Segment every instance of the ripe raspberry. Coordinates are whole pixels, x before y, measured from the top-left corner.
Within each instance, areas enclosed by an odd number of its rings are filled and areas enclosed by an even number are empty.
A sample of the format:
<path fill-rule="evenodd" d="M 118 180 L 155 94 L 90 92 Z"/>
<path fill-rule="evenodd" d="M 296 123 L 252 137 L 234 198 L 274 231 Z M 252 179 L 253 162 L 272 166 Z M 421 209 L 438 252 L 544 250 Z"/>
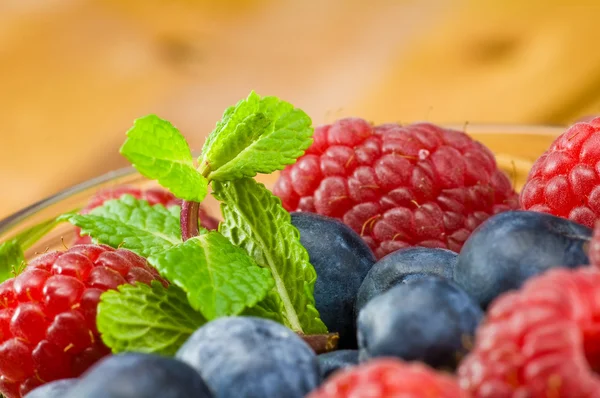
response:
<path fill-rule="evenodd" d="M 588 122 L 582 122 L 574 124 L 555 140 L 548 150 L 535 162 L 530 172 L 526 183 L 521 193 L 521 202 L 523 209 L 544 212 L 567 218 L 584 225 L 593 228 L 595 221 L 600 219 L 600 118 L 596 118 Z"/>
<path fill-rule="evenodd" d="M 84 215 L 93 209 L 102 205 L 106 200 L 117 199 L 126 194 L 131 195 L 138 199 L 142 199 L 148 201 L 150 205 L 161 204 L 167 207 L 180 204 L 179 200 L 169 192 L 160 188 L 152 188 L 145 190 L 138 189 L 130 186 L 124 185 L 104 189 L 97 191 L 88 204 L 82 211 Z"/>
<path fill-rule="evenodd" d="M 599 397 L 600 380 L 595 373 L 600 367 L 600 273 L 594 268 L 587 267 L 574 270 L 559 267 L 528 281 L 521 290 L 505 294 L 493 302 L 487 314 L 487 318 L 477 331 L 474 348 L 461 365 L 458 371 L 460 386 L 478 397 Z"/>
<path fill-rule="evenodd" d="M 424 365 L 417 363 L 407 363 L 397 359 L 384 358 L 374 360 L 358 366 L 345 369 L 333 374 L 320 388 L 309 394 L 306 398 L 352 398 L 356 397 L 373 398 L 401 397 L 420 398 L 467 398 L 467 393 L 460 390 L 457 382 L 451 377 L 442 373 L 437 373 Z"/>
<path fill-rule="evenodd" d="M 590 264 L 600 268 L 600 221 L 598 221 L 595 227 L 593 236 L 591 241 L 589 247 L 588 255 L 590 260 Z"/>
<path fill-rule="evenodd" d="M 313 144 L 297 162 L 283 170 L 272 191 L 282 199 L 283 206 L 289 211 L 309 211 L 340 219 L 363 237 L 379 258 L 398 249 L 411 246 L 439 247 L 459 251 L 471 231 L 491 215 L 518 207 L 518 198 L 505 174 L 498 169 L 493 154 L 485 147 L 462 132 L 443 128 L 427 123 L 421 123 L 404 126 L 393 124 L 373 126 L 360 118 L 348 118 L 315 129 Z"/>
<path fill-rule="evenodd" d="M 161 204 L 167 207 L 175 205 L 181 205 L 181 200 L 177 198 L 168 191 L 160 188 L 152 188 L 143 190 L 129 186 L 118 186 L 116 187 L 104 189 L 97 192 L 88 203 L 86 207 L 82 209 L 81 213 L 84 214 L 88 213 L 95 208 L 100 206 L 106 201 L 113 199 L 117 199 L 126 194 L 132 195 L 137 199 L 146 200 L 150 205 Z M 202 226 L 207 229 L 212 230 L 216 230 L 218 226 L 218 220 L 208 215 L 204 209 L 200 206 L 199 211 L 199 219 Z M 74 244 L 88 244 L 92 242 L 90 236 L 79 236 L 79 232 L 77 232 L 77 237 Z"/>
<path fill-rule="evenodd" d="M 108 354 L 109 350 L 101 341 L 96 325 L 96 313 L 99 296 L 105 291 L 126 283 L 159 281 L 166 285 L 154 268 L 150 267 L 142 257 L 123 249 L 116 250 L 105 245 L 77 245 L 64 252 L 50 252 L 33 259 L 21 274 L 0 284 L 0 391 L 8 398 L 21 397 L 33 388 L 50 381 L 77 376 L 102 357 Z"/>

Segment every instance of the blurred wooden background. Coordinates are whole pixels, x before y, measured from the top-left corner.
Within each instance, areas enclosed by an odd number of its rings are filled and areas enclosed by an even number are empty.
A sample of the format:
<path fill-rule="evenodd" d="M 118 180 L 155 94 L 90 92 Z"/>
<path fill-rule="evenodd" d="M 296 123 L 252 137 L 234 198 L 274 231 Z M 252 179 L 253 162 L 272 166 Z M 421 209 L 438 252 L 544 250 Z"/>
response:
<path fill-rule="evenodd" d="M 254 89 L 262 95 L 277 95 L 306 110 L 317 124 L 354 114 L 377 122 L 426 120 L 443 123 L 472 123 L 566 124 L 581 116 L 600 111 L 600 23 L 600 3 L 593 1 L 449 0 L 218 0 L 0 0 L 0 217 L 64 188 L 126 164 L 116 152 L 134 118 L 153 112 L 176 123 L 198 150 L 224 109 Z"/>

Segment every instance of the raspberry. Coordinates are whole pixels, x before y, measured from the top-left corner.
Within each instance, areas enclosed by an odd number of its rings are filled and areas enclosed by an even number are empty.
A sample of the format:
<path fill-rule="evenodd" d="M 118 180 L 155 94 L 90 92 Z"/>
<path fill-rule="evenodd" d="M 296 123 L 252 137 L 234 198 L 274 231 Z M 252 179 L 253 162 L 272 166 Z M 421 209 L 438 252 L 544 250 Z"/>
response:
<path fill-rule="evenodd" d="M 348 118 L 315 129 L 313 144 L 297 162 L 284 169 L 274 187 L 273 192 L 282 199 L 283 206 L 289 211 L 309 211 L 340 219 L 363 237 L 379 258 L 395 250 L 411 246 L 438 247 L 458 251 L 473 230 L 491 215 L 518 207 L 518 197 L 506 175 L 498 169 L 493 154 L 485 147 L 462 132 L 443 128 L 427 123 L 419 123 L 405 126 L 390 124 L 374 126 L 359 118 Z"/>
<path fill-rule="evenodd" d="M 309 394 L 306 398 L 352 398 L 356 397 L 373 398 L 401 397 L 420 398 L 465 398 L 469 395 L 460 390 L 457 382 L 451 377 L 442 373 L 437 373 L 424 365 L 417 363 L 407 363 L 397 359 L 384 358 L 374 360 L 358 366 L 345 369 L 333 374 L 320 388 Z"/>
<path fill-rule="evenodd" d="M 159 281 L 166 285 L 155 269 L 146 264 L 146 260 L 132 252 L 122 249 L 115 250 L 106 245 L 76 245 L 64 252 L 50 252 L 33 259 L 21 274 L 0 284 L 0 391 L 8 398 L 20 397 L 37 386 L 54 380 L 78 376 L 99 359 L 110 352 L 101 340 L 96 325 L 96 313 L 99 297 L 105 291 L 127 283 Z"/>
<path fill-rule="evenodd" d="M 106 200 L 117 199 L 126 194 L 132 195 L 137 199 L 147 200 L 150 205 L 161 204 L 167 207 L 175 205 L 181 205 L 181 201 L 169 192 L 160 188 L 152 188 L 143 190 L 129 186 L 119 186 L 115 187 L 99 190 L 80 213 L 84 214 L 88 213 L 95 208 L 101 206 Z M 206 213 L 205 209 L 199 207 L 199 219 L 203 227 L 210 230 L 216 230 L 218 226 L 218 221 Z M 79 229 L 77 229 L 77 237 L 74 244 L 90 244 L 92 239 L 88 236 L 79 236 Z"/>
<path fill-rule="evenodd" d="M 477 331 L 474 348 L 461 365 L 458 371 L 460 386 L 478 397 L 599 397 L 600 380 L 594 372 L 600 369 L 600 274 L 595 268 L 583 267 L 575 270 L 557 268 L 529 280 L 520 290 L 500 296 L 490 307 L 485 321 Z"/>
<path fill-rule="evenodd" d="M 103 189 L 95 193 L 94 197 L 89 201 L 87 206 L 81 211 L 84 215 L 93 209 L 102 205 L 106 200 L 117 199 L 126 194 L 131 195 L 138 199 L 143 199 L 147 201 L 152 205 L 157 204 L 161 204 L 167 207 L 180 204 L 179 200 L 169 192 L 160 188 L 154 188 L 143 190 L 126 185 L 124 186 L 119 186 Z"/>
<path fill-rule="evenodd" d="M 584 225 L 593 228 L 596 220 L 600 219 L 600 118 L 596 118 L 588 122 L 581 122 L 573 125 L 557 138 L 546 152 L 534 163 L 521 193 L 521 202 L 523 209 L 544 212 L 567 218 Z"/>
<path fill-rule="evenodd" d="M 588 255 L 589 255 L 590 263 L 591 264 L 597 267 L 600 267 L 600 221 L 596 223 L 596 224 L 591 242 L 590 243 Z"/>

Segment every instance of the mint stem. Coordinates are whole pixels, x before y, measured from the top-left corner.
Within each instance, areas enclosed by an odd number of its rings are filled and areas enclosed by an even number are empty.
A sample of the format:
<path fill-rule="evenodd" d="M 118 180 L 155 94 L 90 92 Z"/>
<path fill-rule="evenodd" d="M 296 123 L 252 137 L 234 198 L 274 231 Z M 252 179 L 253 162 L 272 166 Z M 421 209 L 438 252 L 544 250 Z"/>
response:
<path fill-rule="evenodd" d="M 183 241 L 185 241 L 189 239 L 199 235 L 199 226 L 198 213 L 200 204 L 199 202 L 189 201 L 184 200 L 182 204 L 180 215 L 180 219 L 181 233 Z"/>
<path fill-rule="evenodd" d="M 311 348 L 316 354 L 320 354 L 336 350 L 338 345 L 339 338 L 339 334 L 337 333 L 318 334 L 312 335 L 305 335 L 301 333 L 297 333 Z"/>

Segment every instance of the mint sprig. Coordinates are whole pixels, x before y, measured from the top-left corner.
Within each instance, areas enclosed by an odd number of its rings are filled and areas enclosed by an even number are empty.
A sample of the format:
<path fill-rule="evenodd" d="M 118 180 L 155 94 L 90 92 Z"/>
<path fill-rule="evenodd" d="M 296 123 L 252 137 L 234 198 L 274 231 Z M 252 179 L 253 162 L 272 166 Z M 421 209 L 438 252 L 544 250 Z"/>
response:
<path fill-rule="evenodd" d="M 194 331 L 207 322 L 200 313 L 192 309 L 188 302 L 185 294 L 179 287 L 171 285 L 167 288 L 154 280 L 150 286 L 139 282 L 136 286 L 129 285 L 119 286 L 118 291 L 110 290 L 102 294 L 98 307 L 97 322 L 98 329 L 105 344 L 110 347 L 114 353 L 132 351 L 137 352 L 152 353 L 172 356 Z"/>
<path fill-rule="evenodd" d="M 273 96 L 261 97 L 252 91 L 247 98 L 225 111 L 222 119 L 208 137 L 199 160 L 201 173 L 211 180 L 228 181 L 245 177 L 253 177 L 259 173 L 267 174 L 282 169 L 287 165 L 295 162 L 311 144 L 313 131 L 311 119 L 302 111 L 293 107 L 294 106 Z"/>
<path fill-rule="evenodd" d="M 269 269 L 275 281 L 275 290 L 280 301 L 285 324 L 293 330 L 306 334 L 326 333 L 327 329 L 319 317 L 314 300 L 314 286 L 317 276 L 315 269 L 310 263 L 307 251 L 300 243 L 298 230 L 292 225 L 290 214 L 282 207 L 280 199 L 274 195 L 263 185 L 249 178 L 226 182 L 213 182 L 214 196 L 221 201 L 221 210 L 225 220 L 219 225 L 219 231 L 233 243 L 242 248 L 261 266 Z"/>
<path fill-rule="evenodd" d="M 150 256 L 168 249 L 181 242 L 181 231 L 179 225 L 179 206 L 173 206 L 168 209 L 159 204 L 152 206 L 145 200 L 139 200 L 131 195 L 127 194 L 119 198 L 107 201 L 101 206 L 94 209 L 89 214 L 72 214 L 60 217 L 81 228 L 81 235 L 90 235 L 95 243 L 101 243 L 116 247 L 122 247 L 130 250 L 144 257 Z"/>
<path fill-rule="evenodd" d="M 239 315 L 246 307 L 251 307 L 264 298 L 268 292 L 273 288 L 274 282 L 268 269 L 261 268 L 242 250 L 234 245 L 219 233 L 215 231 L 210 231 L 148 258 L 148 262 L 158 270 L 162 276 L 186 291 L 189 303 L 194 309 L 198 310 L 209 320 L 224 316 Z"/>
<path fill-rule="evenodd" d="M 68 220 L 78 226 L 95 241 L 129 249 L 143 256 L 181 293 L 178 297 L 186 297 L 185 311 L 194 310 L 208 321 L 222 316 L 253 315 L 281 322 L 300 334 L 316 349 L 330 346 L 335 337 L 329 334 L 316 309 L 313 290 L 317 275 L 299 238 L 299 233 L 277 197 L 252 179 L 257 173 L 271 173 L 295 162 L 312 143 L 312 122 L 304 112 L 275 97 L 262 97 L 251 91 L 249 96 L 227 110 L 205 142 L 196 168 L 187 143 L 181 134 L 171 123 L 152 115 L 136 120 L 120 152 L 145 176 L 156 180 L 183 201 L 183 206 L 166 209 L 161 206 L 152 206 L 129 197 L 107 202 L 87 215 L 70 215 Z M 136 300 L 155 300 L 168 294 L 153 285 L 152 292 L 143 287 L 125 288 L 103 295 L 104 316 L 100 312 L 99 321 L 107 334 L 106 343 L 117 351 L 122 349 L 153 350 L 151 341 L 130 342 L 136 335 L 126 335 L 129 327 L 121 319 L 129 316 L 121 307 L 135 307 Z M 217 231 L 198 230 L 198 206 L 211 184 L 214 195 L 220 201 L 224 220 Z M 131 316 L 137 323 L 131 327 L 139 332 L 147 326 L 150 315 L 141 320 Z M 166 349 L 159 348 L 160 352 L 172 352 L 173 344 Z"/>
<path fill-rule="evenodd" d="M 181 133 L 170 123 L 154 115 L 148 115 L 135 121 L 133 126 L 127 133 L 127 139 L 120 150 L 121 154 L 126 157 L 141 174 L 151 179 L 155 179 L 164 187 L 170 190 L 173 194 L 182 199 L 199 202 L 203 200 L 207 193 L 208 180 L 196 170 L 191 152 L 187 142 Z"/>

